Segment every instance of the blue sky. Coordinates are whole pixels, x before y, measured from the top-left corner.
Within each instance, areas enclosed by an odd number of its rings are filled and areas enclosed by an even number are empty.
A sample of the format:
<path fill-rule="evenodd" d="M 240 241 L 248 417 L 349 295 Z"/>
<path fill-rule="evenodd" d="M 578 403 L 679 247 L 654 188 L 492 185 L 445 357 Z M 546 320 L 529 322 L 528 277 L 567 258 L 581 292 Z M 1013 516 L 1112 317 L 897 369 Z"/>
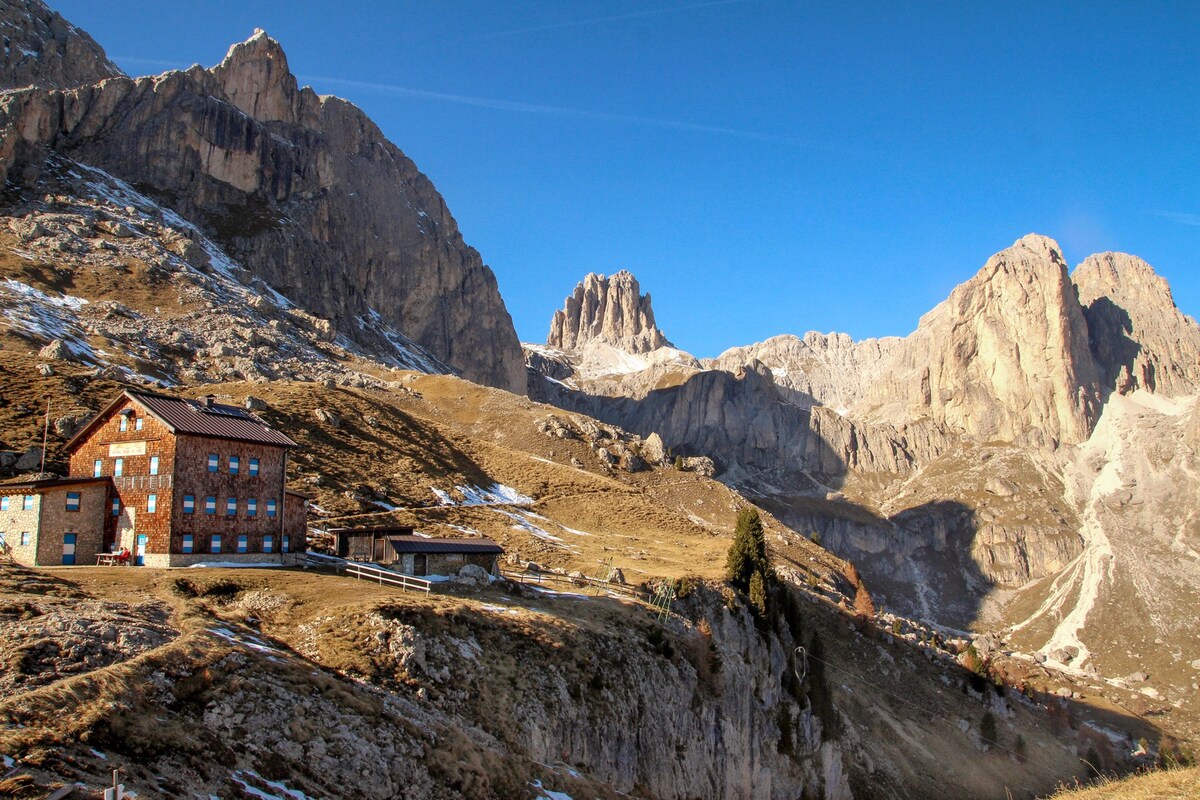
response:
<path fill-rule="evenodd" d="M 646 0 L 642 2 L 358 2 L 332 12 L 328 2 L 50 0 L 67 18 L 88 30 L 126 72 L 145 75 L 196 62 L 210 66 L 259 26 L 281 42 L 301 82 L 356 102 L 429 175 L 446 199 L 465 236 L 493 269 L 522 340 L 543 341 L 553 312 L 585 273 L 630 269 L 652 295 L 659 324 L 675 344 L 702 357 L 781 333 L 838 330 L 859 337 L 908 334 L 921 316 L 993 254 L 1029 231 L 1054 236 L 1073 265 L 1094 251 L 1117 250 L 1141 255 L 1171 282 L 1178 305 L 1190 315 L 1200 310 L 1200 3 L 798 3 L 767 0 Z"/>

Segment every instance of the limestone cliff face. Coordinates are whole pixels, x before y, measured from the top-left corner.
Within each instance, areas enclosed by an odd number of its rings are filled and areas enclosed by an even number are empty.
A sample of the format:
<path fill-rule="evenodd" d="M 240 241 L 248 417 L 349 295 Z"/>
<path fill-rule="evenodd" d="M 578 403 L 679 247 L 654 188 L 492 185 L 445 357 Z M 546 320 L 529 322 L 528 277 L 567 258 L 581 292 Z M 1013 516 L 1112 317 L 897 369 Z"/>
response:
<path fill-rule="evenodd" d="M 869 418 L 897 422 L 928 417 L 952 431 L 981 439 L 1028 443 L 1044 447 L 1086 441 L 1099 412 L 1099 385 L 1088 343 L 1088 328 L 1058 245 L 1049 238 L 1030 234 L 988 260 L 979 273 L 953 291 L 949 298 L 923 317 L 916 332 L 904 341 L 886 368 L 890 379 L 875 384 L 854 411 Z"/>
<path fill-rule="evenodd" d="M 843 410 L 854 406 L 865 394 L 869 386 L 883 378 L 887 361 L 902 340 L 896 336 L 855 342 L 847 334 L 808 332 L 802 337 L 787 335 L 776 336 L 757 344 L 729 349 L 715 359 L 705 361 L 704 365 L 709 368 L 730 370 L 756 359 L 771 370 L 776 383 L 791 401 L 803 407 L 818 405 Z"/>
<path fill-rule="evenodd" d="M 133 80 L 120 77 L 71 90 L 23 89 L 0 95 L 0 174 L 19 184 L 35 180 L 53 152 L 99 168 L 135 185 L 210 233 L 243 266 L 311 313 L 331 321 L 336 332 L 358 342 L 372 342 L 378 320 L 393 326 L 471 380 L 523 393 L 525 377 L 519 343 L 492 273 L 474 249 L 466 245 L 445 203 L 431 183 L 360 110 L 339 98 L 318 96 L 309 88 L 298 89 L 280 45 L 261 32 L 233 47 L 220 66 Z"/>
<path fill-rule="evenodd" d="M 642 295 L 638 281 L 630 272 L 623 270 L 609 277 L 590 272 L 566 300 L 563 309 L 554 313 L 547 342 L 550 347 L 570 351 L 582 349 L 590 342 L 598 340 L 633 354 L 645 353 L 663 347 L 671 346 L 664 335 L 656 326 L 649 293 Z"/>
<path fill-rule="evenodd" d="M 85 32 L 75 27 L 39 0 L 0 0 L 0 43 L 4 44 L 0 56 L 0 90 L 30 86 L 66 88 L 95 83 L 106 78 L 123 75 L 122 71 L 109 61 L 103 49 Z"/>
<path fill-rule="evenodd" d="M 1170 396 L 1193 394 L 1200 390 L 1200 326 L 1176 307 L 1167 281 L 1156 274 L 1151 266 L 1136 256 L 1119 253 L 1104 253 L 1088 257 L 1072 274 L 1089 327 L 1091 347 L 1106 388 L 1125 394 L 1140 389 Z"/>

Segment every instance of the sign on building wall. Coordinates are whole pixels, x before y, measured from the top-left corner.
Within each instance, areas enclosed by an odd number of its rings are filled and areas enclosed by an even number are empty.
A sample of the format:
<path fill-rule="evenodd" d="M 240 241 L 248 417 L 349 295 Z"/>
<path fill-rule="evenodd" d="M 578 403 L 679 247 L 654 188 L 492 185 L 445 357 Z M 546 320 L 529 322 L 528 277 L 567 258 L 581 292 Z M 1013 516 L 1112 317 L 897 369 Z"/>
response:
<path fill-rule="evenodd" d="M 109 445 L 109 457 L 116 457 L 146 455 L 146 441 L 132 441 L 126 442 L 113 443 Z"/>

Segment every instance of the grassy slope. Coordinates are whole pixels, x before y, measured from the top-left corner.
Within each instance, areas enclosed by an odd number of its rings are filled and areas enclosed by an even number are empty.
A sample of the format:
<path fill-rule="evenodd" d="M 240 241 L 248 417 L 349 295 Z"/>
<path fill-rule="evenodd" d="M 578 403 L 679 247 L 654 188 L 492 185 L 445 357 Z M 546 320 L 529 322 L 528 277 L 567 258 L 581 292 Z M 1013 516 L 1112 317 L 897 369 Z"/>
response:
<path fill-rule="evenodd" d="M 1066 800 L 1189 800 L 1200 797 L 1200 766 L 1180 769 L 1153 772 L 1120 780 L 1107 780 L 1096 786 L 1074 789 L 1065 789 L 1055 794 L 1053 798 Z"/>

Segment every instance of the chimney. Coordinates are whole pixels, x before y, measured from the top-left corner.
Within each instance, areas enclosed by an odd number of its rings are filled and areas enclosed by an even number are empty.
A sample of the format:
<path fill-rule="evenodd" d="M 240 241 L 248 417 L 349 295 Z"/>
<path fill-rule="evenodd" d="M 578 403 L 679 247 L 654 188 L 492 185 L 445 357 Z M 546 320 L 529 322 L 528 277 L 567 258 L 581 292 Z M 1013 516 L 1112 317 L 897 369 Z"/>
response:
<path fill-rule="evenodd" d="M 215 395 L 209 394 L 202 397 L 203 406 L 206 408 L 212 408 L 215 400 Z"/>

